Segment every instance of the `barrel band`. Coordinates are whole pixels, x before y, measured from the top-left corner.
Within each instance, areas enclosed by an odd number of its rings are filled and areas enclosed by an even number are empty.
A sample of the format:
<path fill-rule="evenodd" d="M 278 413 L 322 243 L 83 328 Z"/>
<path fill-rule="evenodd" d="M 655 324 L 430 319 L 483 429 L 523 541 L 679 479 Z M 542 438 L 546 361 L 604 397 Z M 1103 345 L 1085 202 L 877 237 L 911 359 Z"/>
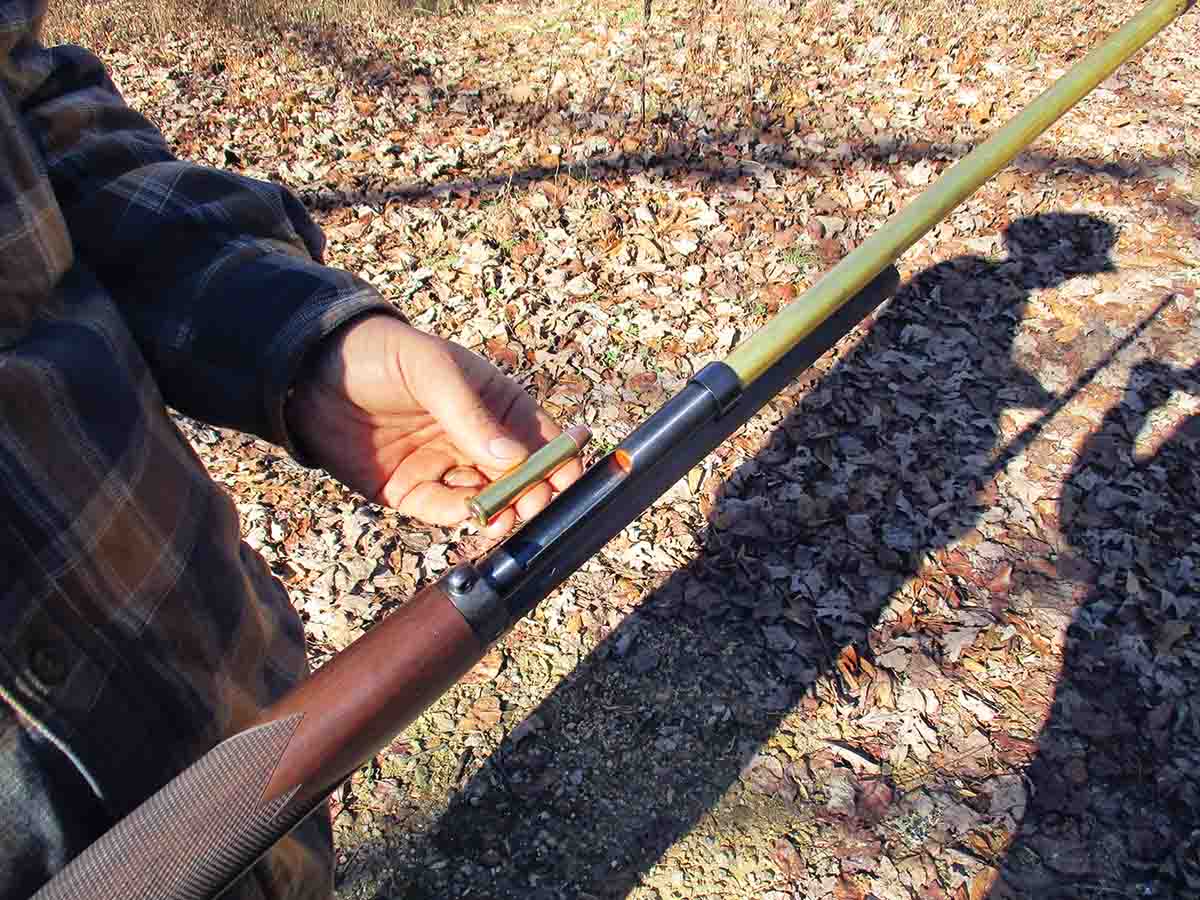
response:
<path fill-rule="evenodd" d="M 725 414 L 738 401 L 744 389 L 736 372 L 724 362 L 714 361 L 703 367 L 691 380 L 706 390 L 715 399 L 718 409 L 718 417 Z"/>

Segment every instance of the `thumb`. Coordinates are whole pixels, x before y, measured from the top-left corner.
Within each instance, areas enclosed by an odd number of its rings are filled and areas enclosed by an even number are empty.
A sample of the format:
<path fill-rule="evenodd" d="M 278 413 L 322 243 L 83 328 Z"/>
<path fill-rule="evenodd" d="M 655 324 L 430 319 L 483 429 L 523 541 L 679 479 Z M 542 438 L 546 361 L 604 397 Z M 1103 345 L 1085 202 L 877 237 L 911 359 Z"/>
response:
<path fill-rule="evenodd" d="M 540 445 L 535 403 L 518 385 L 485 360 L 466 349 L 450 344 L 445 365 L 433 367 L 423 373 L 416 373 L 415 383 L 420 386 L 414 393 L 417 399 L 438 422 L 456 446 L 473 464 L 487 472 L 499 474 L 524 460 Z M 523 421 L 530 427 L 520 428 Z"/>

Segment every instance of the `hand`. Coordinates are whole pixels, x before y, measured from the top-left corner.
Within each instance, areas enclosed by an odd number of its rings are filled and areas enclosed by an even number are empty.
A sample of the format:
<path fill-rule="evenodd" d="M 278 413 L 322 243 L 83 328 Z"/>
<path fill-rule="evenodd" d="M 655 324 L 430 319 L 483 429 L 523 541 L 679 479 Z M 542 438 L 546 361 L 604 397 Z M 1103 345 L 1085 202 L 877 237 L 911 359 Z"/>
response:
<path fill-rule="evenodd" d="M 314 462 L 369 499 L 430 524 L 453 525 L 467 518 L 466 500 L 562 431 L 517 384 L 481 357 L 460 346 L 425 333 L 387 315 L 371 315 L 347 325 L 328 339 L 299 381 L 286 409 L 290 429 Z M 563 489 L 582 474 L 580 461 L 573 460 L 518 500 L 515 513 L 525 520 L 547 505 L 554 491 Z M 501 513 L 483 532 L 497 538 L 516 522 L 512 508 Z"/>

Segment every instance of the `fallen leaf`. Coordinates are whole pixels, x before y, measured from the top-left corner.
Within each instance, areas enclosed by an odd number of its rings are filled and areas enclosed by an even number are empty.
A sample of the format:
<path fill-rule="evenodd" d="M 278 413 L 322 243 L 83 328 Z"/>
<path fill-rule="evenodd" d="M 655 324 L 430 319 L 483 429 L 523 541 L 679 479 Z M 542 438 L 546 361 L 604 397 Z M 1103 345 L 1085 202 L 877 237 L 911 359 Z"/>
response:
<path fill-rule="evenodd" d="M 777 283 L 769 285 L 766 289 L 766 292 L 769 298 L 779 304 L 785 304 L 790 302 L 796 298 L 797 294 L 797 290 L 795 285 L 791 283 Z"/>
<path fill-rule="evenodd" d="M 1158 630 L 1155 642 L 1155 653 L 1160 656 L 1171 653 L 1176 645 L 1191 634 L 1191 623 L 1183 620 L 1168 620 Z"/>
<path fill-rule="evenodd" d="M 995 718 L 996 712 L 991 707 L 974 695 L 960 690 L 960 704 L 966 709 L 974 715 L 977 720 L 981 722 L 988 722 Z"/>
<path fill-rule="evenodd" d="M 933 175 L 932 165 L 926 160 L 921 160 L 910 170 L 905 177 L 909 184 L 916 186 L 922 186 L 929 183 Z"/>
<path fill-rule="evenodd" d="M 485 348 L 489 357 L 500 366 L 509 369 L 516 369 L 520 362 L 520 355 L 506 342 L 500 339 L 491 339 L 485 342 Z"/>
<path fill-rule="evenodd" d="M 1013 567 L 1011 563 L 1005 562 L 1000 567 L 996 573 L 989 582 L 985 585 L 986 589 L 994 594 L 1001 595 L 1006 595 L 1011 590 Z"/>
<path fill-rule="evenodd" d="M 834 816 L 846 818 L 852 817 L 856 810 L 857 779 L 846 769 L 836 769 L 830 771 L 824 780 L 822 785 L 826 794 L 825 811 Z"/>
<path fill-rule="evenodd" d="M 859 793 L 857 803 L 858 814 L 869 824 L 875 824 L 884 818 L 894 799 L 894 794 L 891 788 L 881 780 L 872 780 L 862 783 Z"/>
<path fill-rule="evenodd" d="M 941 561 L 942 568 L 948 574 L 967 580 L 974 580 L 974 568 L 966 556 L 960 551 L 955 550 L 944 555 Z"/>
<path fill-rule="evenodd" d="M 486 695 L 477 700 L 472 706 L 465 717 L 460 721 L 457 730 L 461 732 L 486 731 L 497 725 L 501 719 L 500 701 L 496 696 Z"/>
<path fill-rule="evenodd" d="M 842 877 L 836 882 L 833 892 L 833 897 L 837 900 L 864 900 L 866 895 L 863 889 L 857 885 L 855 881 L 846 877 Z"/>
<path fill-rule="evenodd" d="M 567 282 L 565 286 L 566 291 L 572 295 L 578 297 L 588 297 L 596 291 L 596 285 L 585 275 L 578 275 Z"/>
<path fill-rule="evenodd" d="M 755 757 L 743 772 L 743 778 L 751 789 L 757 793 L 769 795 L 776 793 L 783 784 L 784 776 L 782 763 L 773 756 L 766 754 L 760 754 Z"/>
<path fill-rule="evenodd" d="M 948 662 L 957 662 L 963 652 L 972 646 L 982 629 L 978 628 L 962 628 L 951 630 L 941 637 L 944 654 Z"/>
<path fill-rule="evenodd" d="M 503 667 L 504 661 L 504 652 L 498 648 L 493 648 L 461 679 L 461 683 L 468 684 L 477 684 L 493 680 L 499 673 Z"/>
<path fill-rule="evenodd" d="M 1004 734 L 993 734 L 991 739 L 999 754 L 1004 761 L 1012 765 L 1025 765 L 1037 754 L 1037 746 L 1036 742 Z"/>
<path fill-rule="evenodd" d="M 787 838 L 781 837 L 775 843 L 771 855 L 774 862 L 784 877 L 793 880 L 799 880 L 807 874 L 807 868 L 797 849 Z"/>
<path fill-rule="evenodd" d="M 984 101 L 977 104 L 970 110 L 969 117 L 970 121 L 977 125 L 981 125 L 991 120 L 994 108 L 994 103 L 990 101 Z"/>
<path fill-rule="evenodd" d="M 633 374 L 626 381 L 626 387 L 637 393 L 641 393 L 652 389 L 656 387 L 658 383 L 658 378 L 657 373 L 650 371 Z"/>
<path fill-rule="evenodd" d="M 881 666 L 902 673 L 907 669 L 911 655 L 911 651 L 904 647 L 898 647 L 877 656 L 875 661 Z"/>

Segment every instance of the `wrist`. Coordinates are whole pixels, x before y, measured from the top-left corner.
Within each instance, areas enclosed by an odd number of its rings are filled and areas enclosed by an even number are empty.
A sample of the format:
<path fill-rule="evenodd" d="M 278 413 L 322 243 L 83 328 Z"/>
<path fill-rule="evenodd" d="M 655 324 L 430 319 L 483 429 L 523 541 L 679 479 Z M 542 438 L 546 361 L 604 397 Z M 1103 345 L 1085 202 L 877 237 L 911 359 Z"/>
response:
<path fill-rule="evenodd" d="M 347 319 L 304 351 L 283 400 L 284 446 L 299 464 L 312 468 L 321 467 L 321 462 L 314 452 L 313 441 L 308 439 L 306 425 L 313 419 L 315 397 L 331 380 L 336 380 L 343 367 L 341 360 L 348 333 L 372 318 L 403 322 L 399 314 L 373 309 Z"/>

